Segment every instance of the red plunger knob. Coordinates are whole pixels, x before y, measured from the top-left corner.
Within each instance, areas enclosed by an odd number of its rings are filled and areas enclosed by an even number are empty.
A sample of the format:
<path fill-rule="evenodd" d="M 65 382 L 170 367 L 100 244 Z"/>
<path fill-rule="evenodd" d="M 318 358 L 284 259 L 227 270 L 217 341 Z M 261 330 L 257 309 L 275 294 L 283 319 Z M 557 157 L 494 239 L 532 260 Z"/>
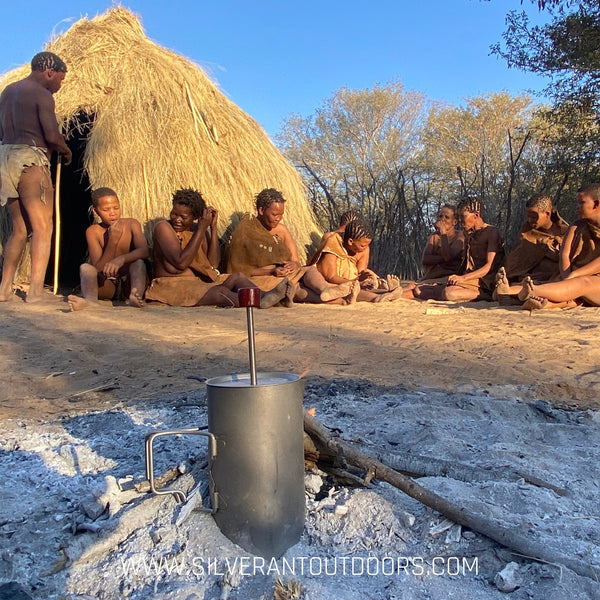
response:
<path fill-rule="evenodd" d="M 238 290 L 238 298 L 240 307 L 260 307 L 260 288 L 242 288 Z"/>

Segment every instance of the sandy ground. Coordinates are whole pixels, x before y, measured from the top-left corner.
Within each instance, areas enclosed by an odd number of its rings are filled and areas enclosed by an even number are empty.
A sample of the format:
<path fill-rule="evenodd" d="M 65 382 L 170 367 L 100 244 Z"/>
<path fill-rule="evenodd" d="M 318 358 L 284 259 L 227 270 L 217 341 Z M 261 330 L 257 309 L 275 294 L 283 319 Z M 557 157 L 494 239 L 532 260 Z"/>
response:
<path fill-rule="evenodd" d="M 357 380 L 397 391 L 432 387 L 453 392 L 485 388 L 492 395 L 546 400 L 559 408 L 600 408 L 600 345 L 598 341 L 600 309 L 578 308 L 567 311 L 554 310 L 529 313 L 516 307 L 504 308 L 491 303 L 456 304 L 404 301 L 378 305 L 359 303 L 350 307 L 303 305 L 255 312 L 257 361 L 258 369 L 306 374 L 310 381 Z M 70 313 L 66 304 L 58 300 L 51 306 L 26 305 L 19 301 L 0 304 L 3 331 L 0 340 L 0 371 L 3 375 L 0 418 L 44 419 L 109 407 L 119 402 L 158 400 L 166 394 L 197 390 L 200 384 L 197 379 L 248 371 L 245 310 L 209 308 L 183 309 L 153 305 L 139 311 L 125 306 Z M 105 391 L 86 391 L 105 386 Z"/>
<path fill-rule="evenodd" d="M 274 574 L 245 577 L 228 587 L 218 573 L 175 574 L 164 569 L 133 569 L 131 561 L 157 556 L 181 560 L 193 557 L 240 557 L 248 555 L 221 535 L 210 515 L 193 512 L 185 522 L 175 501 L 117 489 L 116 479 L 143 480 L 143 436 L 154 428 L 199 426 L 206 423 L 205 378 L 247 371 L 246 311 L 232 309 L 105 306 L 98 310 L 70 313 L 65 302 L 30 306 L 16 300 L 0 305 L 3 330 L 0 339 L 0 477 L 6 482 L 0 490 L 1 517 L 0 599 L 114 600 L 118 598 L 174 600 L 273 598 Z M 318 418 L 369 453 L 409 472 L 425 464 L 424 486 L 537 542 L 593 571 L 600 564 L 599 503 L 600 426 L 599 310 L 590 308 L 535 313 L 483 303 L 463 305 L 401 301 L 387 305 L 307 306 L 254 312 L 258 369 L 303 374 L 307 380 L 304 407 L 315 406 Z M 489 539 L 444 520 L 442 516 L 386 484 L 375 482 L 369 489 L 347 488 L 318 474 L 307 477 L 307 522 L 302 540 L 285 554 L 289 557 L 416 557 L 417 564 L 393 577 L 347 574 L 297 576 L 307 600 L 374 598 L 388 600 L 422 598 L 488 600 L 507 597 L 497 573 L 514 562 L 512 600 L 539 598 L 550 600 L 600 598 L 599 579 L 558 566 L 516 556 Z M 157 473 L 179 463 L 182 449 L 165 443 L 157 460 Z M 457 561 L 470 572 L 431 574 L 437 557 Z M 194 439 L 186 450 L 188 458 L 203 450 Z M 479 574 L 472 573 L 474 556 L 479 558 Z"/>

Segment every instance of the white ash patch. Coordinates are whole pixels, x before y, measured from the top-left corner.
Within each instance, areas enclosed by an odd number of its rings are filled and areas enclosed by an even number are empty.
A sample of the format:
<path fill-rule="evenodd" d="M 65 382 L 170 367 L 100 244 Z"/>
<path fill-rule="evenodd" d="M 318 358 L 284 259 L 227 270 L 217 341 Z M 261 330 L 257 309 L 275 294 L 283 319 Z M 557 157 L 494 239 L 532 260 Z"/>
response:
<path fill-rule="evenodd" d="M 150 430 L 201 427 L 207 424 L 204 392 L 166 397 L 162 405 L 128 407 L 92 413 L 41 425 L 15 420 L 0 423 L 0 477 L 11 484 L 0 487 L 0 585 L 17 584 L 34 600 L 115 600 L 186 600 L 218 598 L 228 580 L 228 599 L 272 598 L 275 577 L 298 579 L 304 589 L 304 600 L 426 599 L 519 600 L 598 600 L 600 584 L 565 568 L 520 557 L 479 534 L 459 526 L 384 482 L 372 481 L 368 488 L 344 488 L 324 474 L 307 476 L 307 520 L 303 539 L 285 553 L 284 559 L 378 559 L 421 558 L 422 572 L 409 568 L 391 574 L 345 574 L 338 568 L 333 574 L 260 572 L 232 582 L 223 574 L 203 572 L 195 559 L 236 560 L 248 554 L 223 536 L 210 515 L 194 511 L 182 518 L 182 507 L 171 498 L 156 498 L 135 492 L 131 486 L 144 480 L 144 437 Z M 541 402 L 531 404 L 509 397 L 495 398 L 473 388 L 470 393 L 446 394 L 430 388 L 421 392 L 378 389 L 360 382 L 335 381 L 322 385 L 308 384 L 303 405 L 317 408 L 317 419 L 366 453 L 394 463 L 433 471 L 417 482 L 460 505 L 522 531 L 537 541 L 593 565 L 600 565 L 600 487 L 600 418 L 595 411 L 563 412 Z M 155 474 L 183 464 L 187 476 L 207 458 L 205 438 L 185 437 L 156 440 Z M 477 557 L 479 571 L 433 573 L 437 558 L 473 561 Z M 506 586 L 519 585 L 507 597 L 494 580 L 510 561 L 517 564 Z M 124 527 L 131 529 L 111 546 L 102 545 Z M 91 552 L 90 561 L 77 558 Z"/>
<path fill-rule="evenodd" d="M 307 507 L 306 532 L 311 542 L 327 547 L 335 547 L 341 552 L 353 554 L 360 550 L 371 550 L 383 553 L 402 550 L 407 546 L 405 542 L 411 538 L 411 534 L 395 515 L 395 506 L 372 490 L 352 489 L 331 490 L 332 493 L 322 500 L 308 500 Z"/>

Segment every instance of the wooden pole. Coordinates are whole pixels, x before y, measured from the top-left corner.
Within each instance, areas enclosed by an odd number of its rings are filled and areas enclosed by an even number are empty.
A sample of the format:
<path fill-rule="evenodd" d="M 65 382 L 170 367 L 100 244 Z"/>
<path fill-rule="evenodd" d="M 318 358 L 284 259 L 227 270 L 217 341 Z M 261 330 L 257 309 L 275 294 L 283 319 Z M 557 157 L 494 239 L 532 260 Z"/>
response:
<path fill-rule="evenodd" d="M 60 250 L 61 228 L 60 203 L 60 188 L 61 168 L 62 164 L 60 155 L 59 154 L 56 171 L 55 192 L 54 202 L 55 222 L 55 236 L 54 259 L 54 269 L 53 290 L 53 294 L 57 296 L 59 281 L 59 270 Z"/>

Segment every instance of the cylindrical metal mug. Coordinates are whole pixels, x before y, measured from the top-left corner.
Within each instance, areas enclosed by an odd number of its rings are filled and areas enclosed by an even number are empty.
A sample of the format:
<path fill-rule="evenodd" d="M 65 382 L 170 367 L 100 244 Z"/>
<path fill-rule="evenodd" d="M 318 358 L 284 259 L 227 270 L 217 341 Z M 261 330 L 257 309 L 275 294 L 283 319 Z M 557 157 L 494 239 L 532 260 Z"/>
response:
<path fill-rule="evenodd" d="M 298 542 L 303 532 L 305 517 L 303 429 L 302 401 L 305 382 L 295 374 L 274 372 L 258 372 L 257 385 L 251 385 L 249 373 L 211 378 L 207 382 L 208 423 L 209 435 L 195 430 L 156 432 L 146 437 L 146 468 L 152 491 L 156 493 L 173 493 L 181 499 L 186 497 L 178 490 L 158 490 L 154 489 L 152 460 L 152 439 L 160 435 L 179 433 L 208 435 L 211 441 L 210 478 L 213 516 L 221 530 L 227 537 L 248 551 L 268 558 L 279 557 L 291 546 Z"/>
<path fill-rule="evenodd" d="M 207 381 L 207 393 L 209 430 L 216 438 L 217 450 L 212 469 L 212 476 L 219 500 L 219 509 L 213 516 L 223 533 L 242 547 L 256 554 L 271 557 L 278 557 L 299 540 L 304 527 L 305 514 L 303 430 L 302 400 L 305 382 L 296 375 L 287 373 L 267 372 L 258 374 L 256 386 L 251 386 L 248 374 L 212 378 Z"/>

